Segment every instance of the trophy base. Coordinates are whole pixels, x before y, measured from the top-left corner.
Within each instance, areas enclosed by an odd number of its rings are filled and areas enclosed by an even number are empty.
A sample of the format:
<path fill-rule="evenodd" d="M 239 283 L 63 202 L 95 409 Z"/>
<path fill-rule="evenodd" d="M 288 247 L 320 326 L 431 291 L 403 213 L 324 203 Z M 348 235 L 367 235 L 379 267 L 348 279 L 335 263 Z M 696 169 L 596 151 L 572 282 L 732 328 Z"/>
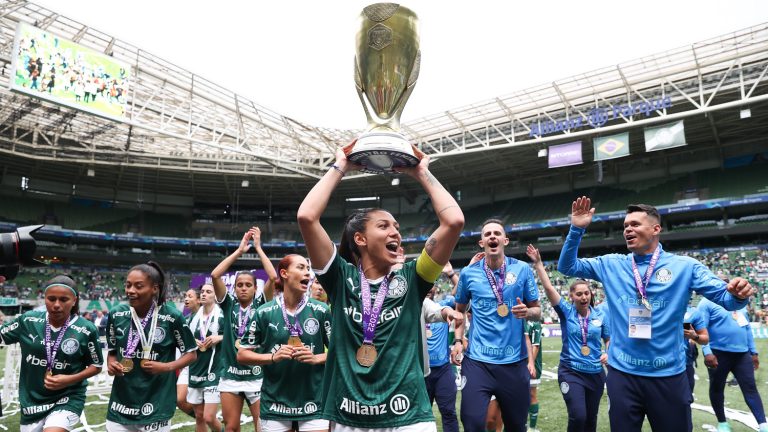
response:
<path fill-rule="evenodd" d="M 393 132 L 385 132 L 376 131 L 365 133 L 359 137 L 352 150 L 347 157 L 350 161 L 363 167 L 362 171 L 367 173 L 380 174 L 386 173 L 396 174 L 395 168 L 412 167 L 418 165 L 420 159 L 415 156 L 411 144 L 400 134 Z"/>

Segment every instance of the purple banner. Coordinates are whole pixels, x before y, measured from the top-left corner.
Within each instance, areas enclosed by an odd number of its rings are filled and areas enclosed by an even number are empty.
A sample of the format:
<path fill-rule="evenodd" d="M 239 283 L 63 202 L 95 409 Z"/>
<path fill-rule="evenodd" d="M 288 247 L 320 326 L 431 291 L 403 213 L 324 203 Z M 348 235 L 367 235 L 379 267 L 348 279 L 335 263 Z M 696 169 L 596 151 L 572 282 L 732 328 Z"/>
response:
<path fill-rule="evenodd" d="M 548 148 L 548 167 L 551 168 L 561 167 L 582 164 L 582 145 L 581 141 L 577 141 L 560 145 L 553 145 Z"/>

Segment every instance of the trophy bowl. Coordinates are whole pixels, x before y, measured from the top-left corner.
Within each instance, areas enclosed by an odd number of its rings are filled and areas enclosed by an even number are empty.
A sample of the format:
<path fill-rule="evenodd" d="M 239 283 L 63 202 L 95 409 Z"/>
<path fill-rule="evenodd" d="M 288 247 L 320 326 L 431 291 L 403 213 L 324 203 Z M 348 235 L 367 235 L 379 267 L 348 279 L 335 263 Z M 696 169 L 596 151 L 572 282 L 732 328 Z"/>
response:
<path fill-rule="evenodd" d="M 362 171 L 370 173 L 397 173 L 396 168 L 416 166 L 420 160 L 414 153 L 411 143 L 400 132 L 400 117 L 407 101 L 416 83 L 420 67 L 420 53 L 417 15 L 409 9 L 396 3 L 379 3 L 366 6 L 360 16 L 360 26 L 356 36 L 355 77 L 356 90 L 363 106 L 368 122 L 368 128 L 358 139 L 348 156 L 349 161 L 363 166 Z"/>

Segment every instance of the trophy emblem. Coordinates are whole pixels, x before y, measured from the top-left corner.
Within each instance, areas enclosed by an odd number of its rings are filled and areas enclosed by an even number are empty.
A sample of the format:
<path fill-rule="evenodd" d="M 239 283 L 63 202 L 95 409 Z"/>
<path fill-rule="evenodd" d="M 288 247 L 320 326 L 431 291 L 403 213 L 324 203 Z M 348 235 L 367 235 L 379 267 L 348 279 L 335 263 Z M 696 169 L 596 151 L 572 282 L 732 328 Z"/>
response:
<path fill-rule="evenodd" d="M 417 80 L 420 67 L 420 54 L 418 28 L 418 19 L 415 13 L 406 7 L 393 3 L 379 3 L 366 6 L 360 16 L 360 27 L 356 36 L 355 79 L 356 89 L 364 108 L 368 122 L 368 128 L 357 140 L 348 156 L 350 161 L 362 166 L 365 173 L 395 173 L 394 167 L 413 167 L 421 161 L 414 153 L 411 143 L 400 132 L 400 116 Z"/>

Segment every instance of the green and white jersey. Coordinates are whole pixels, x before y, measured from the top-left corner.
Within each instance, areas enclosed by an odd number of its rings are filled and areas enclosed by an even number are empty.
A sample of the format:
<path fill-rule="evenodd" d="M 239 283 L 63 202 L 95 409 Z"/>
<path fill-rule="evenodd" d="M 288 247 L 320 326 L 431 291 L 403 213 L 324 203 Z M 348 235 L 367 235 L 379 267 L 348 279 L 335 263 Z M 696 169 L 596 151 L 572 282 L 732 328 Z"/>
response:
<path fill-rule="evenodd" d="M 134 358 L 134 368 L 122 376 L 115 376 L 108 408 L 107 419 L 120 424 L 145 424 L 168 420 L 173 417 L 176 406 L 176 375 L 172 372 L 152 375 L 145 372 L 141 367 L 139 358 Z M 154 333 L 150 359 L 159 362 L 171 362 L 175 360 L 177 347 L 182 354 L 197 350 L 194 338 L 181 312 L 174 307 L 165 302 L 158 309 L 157 327 Z M 123 304 L 114 308 L 111 312 L 107 330 L 107 340 L 110 353 L 116 353 L 118 360 L 122 359 L 128 342 L 129 333 L 133 323 L 129 305 Z M 139 343 L 133 356 L 141 355 L 143 346 Z M 151 323 L 151 317 L 144 330 L 147 337 Z"/>
<path fill-rule="evenodd" d="M 435 281 L 425 281 L 416 273 L 416 261 L 411 261 L 395 272 L 389 283 L 389 291 L 384 302 L 373 342 L 378 354 L 377 361 L 370 367 L 362 367 L 356 360 L 356 353 L 363 341 L 360 279 L 357 267 L 335 254 L 324 270 L 315 270 L 321 284 L 327 291 L 331 304 L 333 328 L 323 382 L 324 408 L 323 418 L 344 425 L 363 428 L 389 428 L 434 420 L 424 383 L 420 318 L 423 300 Z M 370 281 L 372 303 L 382 280 Z"/>
<path fill-rule="evenodd" d="M 542 365 L 542 349 L 541 345 L 542 337 L 542 329 L 541 322 L 537 321 L 526 321 L 526 331 L 531 341 L 532 346 L 537 346 L 539 347 L 537 355 L 534 361 L 534 365 L 536 370 L 537 375 L 537 379 L 541 379 Z"/>
<path fill-rule="evenodd" d="M 223 332 L 223 338 L 219 346 L 222 352 L 220 378 L 238 381 L 251 381 L 262 379 L 262 366 L 248 366 L 239 364 L 236 359 L 237 349 L 235 345 L 237 338 L 237 333 L 239 325 L 238 320 L 240 309 L 240 304 L 233 295 L 228 293 L 219 304 L 224 317 Z M 254 316 L 257 308 L 265 303 L 264 294 L 254 297 L 251 308 L 248 314 L 248 321 Z"/>
<path fill-rule="evenodd" d="M 221 366 L 222 354 L 222 344 L 220 343 L 210 347 L 204 351 L 198 350 L 196 361 L 189 366 L 189 388 L 204 388 L 218 385 Z M 212 311 L 211 316 L 207 318 L 211 320 L 204 337 L 201 339 L 201 330 L 205 327 L 202 312 L 190 316 L 188 322 L 194 337 L 201 342 L 206 337 L 218 335 L 222 333 L 224 322 L 224 317 L 220 309 L 217 305 Z"/>
<path fill-rule="evenodd" d="M 286 360 L 264 366 L 260 413 L 262 418 L 280 421 L 304 421 L 322 418 L 323 402 L 322 383 L 325 365 L 310 365 L 291 360 Z M 277 301 L 273 300 L 260 307 L 248 325 L 247 329 L 241 340 L 241 347 L 255 350 L 260 353 L 274 353 L 283 345 L 287 343 L 290 333 L 284 322 L 281 307 Z M 331 318 L 328 306 L 314 299 L 310 299 L 299 315 L 298 320 L 301 324 L 303 332 L 300 337 L 304 345 L 310 348 L 314 354 L 323 354 L 328 345 L 331 332 Z M 296 317 L 288 312 L 289 321 L 293 323 Z"/>
<path fill-rule="evenodd" d="M 21 424 L 34 423 L 44 418 L 50 413 L 57 410 L 67 410 L 79 414 L 83 411 L 87 379 L 63 389 L 54 391 L 44 388 L 44 378 L 47 368 L 47 361 L 45 343 L 45 333 L 46 311 L 29 311 L 17 317 L 12 321 L 0 328 L 0 340 L 5 344 L 19 343 L 22 352 L 19 383 L 19 400 L 21 408 Z M 98 339 L 98 331 L 92 323 L 77 314 L 71 318 L 70 324 L 64 335 L 52 369 L 53 374 L 69 375 L 78 373 L 90 366 L 103 367 L 103 358 Z M 55 342 L 59 335 L 59 329 L 51 329 L 51 343 Z"/>

